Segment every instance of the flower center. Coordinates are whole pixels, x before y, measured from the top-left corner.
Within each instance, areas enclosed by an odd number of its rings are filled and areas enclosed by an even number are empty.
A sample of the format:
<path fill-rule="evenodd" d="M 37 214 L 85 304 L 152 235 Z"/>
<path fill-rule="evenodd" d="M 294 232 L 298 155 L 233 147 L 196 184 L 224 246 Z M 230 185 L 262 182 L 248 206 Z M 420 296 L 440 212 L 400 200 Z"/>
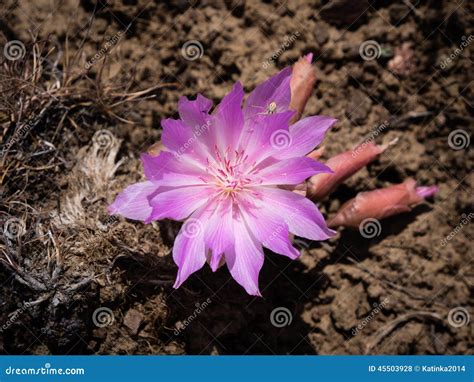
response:
<path fill-rule="evenodd" d="M 215 160 L 211 163 L 207 157 L 208 167 L 208 173 L 213 176 L 214 183 L 221 193 L 232 196 L 237 192 L 243 190 L 252 180 L 246 176 L 243 168 L 246 160 L 248 157 L 243 150 L 239 151 L 232 151 L 229 146 L 222 155 L 216 145 L 215 150 Z"/>

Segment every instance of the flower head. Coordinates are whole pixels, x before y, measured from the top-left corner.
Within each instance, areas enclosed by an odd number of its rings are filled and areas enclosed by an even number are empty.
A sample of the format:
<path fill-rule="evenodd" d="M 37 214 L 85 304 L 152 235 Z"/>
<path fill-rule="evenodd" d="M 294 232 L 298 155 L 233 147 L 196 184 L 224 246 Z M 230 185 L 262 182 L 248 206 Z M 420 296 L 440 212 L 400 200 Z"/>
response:
<path fill-rule="evenodd" d="M 109 212 L 148 223 L 157 220 L 166 218 L 185 221 L 174 243 L 173 258 L 179 269 L 174 288 L 179 287 L 189 276 L 208 262 L 214 271 L 225 262 L 234 279 L 251 295 L 259 295 L 258 276 L 264 261 L 263 247 L 292 259 L 299 257 L 299 251 L 291 245 L 290 233 L 313 240 L 324 240 L 333 234 L 316 206 L 306 198 L 288 190 L 288 186 L 298 185 L 314 174 L 332 172 L 328 167 L 306 156 L 320 143 L 335 119 L 323 116 L 312 116 L 289 125 L 296 112 L 289 110 L 291 94 L 290 90 L 291 68 L 287 68 L 260 85 L 249 95 L 243 105 L 244 93 L 241 83 L 236 83 L 229 94 L 225 96 L 215 111 L 211 114 L 212 102 L 199 94 L 195 100 L 181 98 L 178 105 L 180 119 L 166 119 L 162 121 L 162 142 L 165 148 L 158 156 L 143 154 L 141 158 L 147 180 L 127 187 L 109 208 Z"/>

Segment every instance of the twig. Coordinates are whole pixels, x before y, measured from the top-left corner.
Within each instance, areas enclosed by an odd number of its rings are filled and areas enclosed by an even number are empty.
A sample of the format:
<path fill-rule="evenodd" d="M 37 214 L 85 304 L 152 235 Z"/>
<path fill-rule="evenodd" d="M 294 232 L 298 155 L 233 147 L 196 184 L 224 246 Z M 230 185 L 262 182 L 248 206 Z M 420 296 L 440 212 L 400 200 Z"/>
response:
<path fill-rule="evenodd" d="M 357 268 L 374 278 L 381 281 L 389 286 L 394 289 L 416 300 L 425 301 L 427 300 L 428 296 L 423 296 L 417 295 L 394 283 L 390 281 L 376 275 L 372 272 L 370 270 L 366 269 L 359 264 L 358 262 L 353 259 L 349 257 L 348 256 L 348 261 L 352 262 Z M 442 305 L 439 304 L 435 302 L 432 303 L 441 307 Z"/>
<path fill-rule="evenodd" d="M 373 335 L 373 339 L 369 341 L 366 347 L 365 354 L 369 354 L 372 350 L 376 346 L 395 329 L 400 325 L 408 321 L 415 319 L 428 320 L 435 321 L 439 321 L 443 322 L 443 318 L 439 314 L 431 312 L 423 311 L 417 311 L 402 315 L 385 325 L 381 328 Z"/>

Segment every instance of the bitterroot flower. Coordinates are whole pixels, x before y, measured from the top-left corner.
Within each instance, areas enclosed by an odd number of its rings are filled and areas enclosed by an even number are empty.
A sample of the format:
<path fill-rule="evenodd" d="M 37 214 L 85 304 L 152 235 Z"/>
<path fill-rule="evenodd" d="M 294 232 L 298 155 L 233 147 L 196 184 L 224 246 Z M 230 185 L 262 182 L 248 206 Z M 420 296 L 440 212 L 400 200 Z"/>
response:
<path fill-rule="evenodd" d="M 179 269 L 174 287 L 178 288 L 192 273 L 200 269 L 207 261 L 214 272 L 225 262 L 232 276 L 250 295 L 260 295 L 258 283 L 259 273 L 264 261 L 263 247 L 292 259 L 299 257 L 299 252 L 290 242 L 290 233 L 313 240 L 325 240 L 335 233 L 327 227 L 322 215 L 314 204 L 303 196 L 287 190 L 284 186 L 298 185 L 314 174 L 332 172 L 327 166 L 305 156 L 322 142 L 325 133 L 336 120 L 325 116 L 308 117 L 289 125 L 296 112 L 289 109 L 292 68 L 286 68 L 259 86 L 249 95 L 242 108 L 244 93 L 241 83 L 236 83 L 211 115 L 212 102 L 201 95 L 192 101 L 182 97 L 178 105 L 180 120 L 166 119 L 162 121 L 162 142 L 165 148 L 158 156 L 143 154 L 141 158 L 147 180 L 127 187 L 109 208 L 109 212 L 147 223 L 167 218 L 184 222 L 173 246 L 173 258 Z"/>

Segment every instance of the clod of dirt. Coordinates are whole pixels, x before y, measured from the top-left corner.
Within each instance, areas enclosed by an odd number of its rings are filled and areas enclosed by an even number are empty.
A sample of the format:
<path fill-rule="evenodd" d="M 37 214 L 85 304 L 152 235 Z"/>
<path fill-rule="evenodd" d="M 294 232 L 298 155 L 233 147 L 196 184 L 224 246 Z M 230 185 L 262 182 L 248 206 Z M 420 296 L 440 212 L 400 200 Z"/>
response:
<path fill-rule="evenodd" d="M 350 95 L 350 101 L 346 113 L 347 117 L 355 124 L 360 124 L 364 123 L 370 110 L 372 106 L 372 103 L 369 97 L 366 96 L 362 91 L 358 90 L 353 90 Z"/>
<path fill-rule="evenodd" d="M 144 318 L 143 314 L 138 311 L 134 309 L 129 309 L 131 310 L 128 310 L 124 318 L 124 325 L 128 327 L 129 328 L 132 335 L 136 335 L 137 334 L 142 323 Z"/>
<path fill-rule="evenodd" d="M 352 24 L 356 21 L 360 23 L 366 18 L 366 10 L 368 6 L 368 2 L 363 0 L 334 0 L 336 1 L 331 1 L 321 8 L 320 13 L 323 19 L 333 24 L 340 26 L 348 26 Z"/>
<path fill-rule="evenodd" d="M 412 74 L 416 68 L 415 61 L 415 54 L 412 48 L 411 43 L 403 43 L 400 47 L 396 47 L 394 56 L 388 63 L 388 69 L 394 73 L 401 76 L 408 76 Z M 455 93 L 458 94 L 458 92 Z"/>
<path fill-rule="evenodd" d="M 362 296 L 365 294 L 364 289 L 362 284 L 355 285 L 345 280 L 335 296 L 335 299 L 331 308 L 331 316 L 334 322 L 335 327 L 344 331 L 348 331 L 352 328 L 357 325 L 358 311 L 363 303 Z"/>

